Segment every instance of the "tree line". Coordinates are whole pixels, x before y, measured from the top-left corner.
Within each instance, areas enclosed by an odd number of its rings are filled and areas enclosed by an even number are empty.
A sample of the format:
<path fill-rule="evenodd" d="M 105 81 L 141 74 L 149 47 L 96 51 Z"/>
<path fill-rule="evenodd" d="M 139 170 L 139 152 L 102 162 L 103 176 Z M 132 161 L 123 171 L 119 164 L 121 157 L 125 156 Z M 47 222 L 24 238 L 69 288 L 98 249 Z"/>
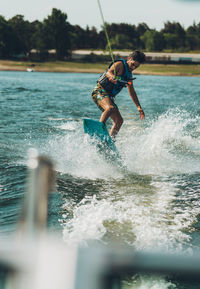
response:
<path fill-rule="evenodd" d="M 67 14 L 58 9 L 53 8 L 51 14 L 41 22 L 37 20 L 32 22 L 25 20 L 23 15 L 17 15 L 8 20 L 0 15 L 0 59 L 7 59 L 27 55 L 33 49 L 37 50 L 39 55 L 40 60 L 44 60 L 48 58 L 48 51 L 52 49 L 56 50 L 56 59 L 61 60 L 70 59 L 71 51 L 77 49 L 107 49 L 107 42 L 103 28 L 99 31 L 94 27 L 89 27 L 83 28 L 78 25 L 71 25 L 68 21 Z M 200 23 L 194 23 L 186 29 L 180 23 L 167 21 L 160 31 L 150 28 L 147 24 L 143 23 L 138 24 L 137 26 L 133 24 L 119 23 L 106 24 L 111 43 L 112 49 L 124 49 L 131 50 L 140 49 L 147 52 L 156 51 L 160 52 L 163 51 L 177 52 L 200 51 Z"/>

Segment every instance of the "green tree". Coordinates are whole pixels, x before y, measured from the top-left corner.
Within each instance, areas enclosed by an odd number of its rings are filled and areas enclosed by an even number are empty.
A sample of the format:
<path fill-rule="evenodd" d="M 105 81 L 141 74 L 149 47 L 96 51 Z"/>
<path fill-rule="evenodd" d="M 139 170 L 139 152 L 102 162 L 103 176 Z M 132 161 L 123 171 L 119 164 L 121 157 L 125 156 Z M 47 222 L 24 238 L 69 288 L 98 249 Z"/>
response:
<path fill-rule="evenodd" d="M 189 50 L 200 50 L 200 23 L 198 24 L 194 23 L 191 27 L 190 25 L 186 31 L 186 46 L 188 49 Z"/>
<path fill-rule="evenodd" d="M 87 25 L 85 38 L 86 42 L 86 47 L 84 48 L 91 48 L 93 49 L 98 48 L 99 44 L 99 39 L 97 29 L 94 27 L 93 27 L 90 29 Z"/>
<path fill-rule="evenodd" d="M 150 29 L 146 23 L 139 23 L 137 27 L 136 26 L 137 40 L 137 48 L 140 49 L 144 49 L 145 47 L 145 46 L 144 42 L 143 42 L 141 37 L 143 36 L 145 32 L 150 30 Z"/>
<path fill-rule="evenodd" d="M 67 21 L 67 14 L 63 13 L 61 10 L 54 8 L 52 10 L 52 14 L 45 19 L 44 22 L 44 26 L 45 42 L 49 49 L 56 49 L 56 54 L 58 59 L 62 60 L 66 57 L 70 55 L 71 46 L 70 39 L 70 26 L 68 22 Z"/>
<path fill-rule="evenodd" d="M 48 47 L 46 39 L 46 32 L 44 28 L 44 24 L 38 21 L 33 21 L 35 22 L 31 23 L 32 31 L 31 42 L 32 48 L 36 49 L 38 51 L 39 55 L 40 62 L 41 61 L 46 60 L 48 57 Z"/>
<path fill-rule="evenodd" d="M 32 48 L 34 48 L 41 51 L 45 51 L 49 48 L 46 40 L 47 36 L 46 35 L 46 31 L 43 23 L 39 22 L 40 21 L 36 21 L 31 25 L 35 28 L 33 28 L 33 33 L 31 38 Z"/>
<path fill-rule="evenodd" d="M 185 45 L 185 43 L 186 33 L 183 27 L 177 22 L 169 22 L 169 21 L 164 24 L 164 28 L 161 31 L 163 34 L 165 38 L 166 42 L 166 48 L 169 49 L 176 49 L 176 50 L 181 48 L 184 49 Z"/>
<path fill-rule="evenodd" d="M 0 16 L 0 58 L 7 58 L 11 57 L 14 53 L 15 52 L 14 50 L 15 36 L 14 32 L 10 26 L 3 16 Z"/>
<path fill-rule="evenodd" d="M 111 38 L 111 45 L 113 49 L 132 49 L 133 47 L 132 43 L 130 41 L 129 37 L 127 35 L 123 34 L 116 34 L 114 38 Z M 108 47 L 107 48 L 108 50 Z"/>
<path fill-rule="evenodd" d="M 180 48 L 177 37 L 177 35 L 172 33 L 164 33 L 165 43 L 166 44 L 165 47 L 167 49 L 174 50 L 178 50 L 176 49 Z"/>
<path fill-rule="evenodd" d="M 70 32 L 71 44 L 71 48 L 74 49 L 81 49 L 86 48 L 86 34 L 85 30 L 78 25 L 70 25 Z"/>
<path fill-rule="evenodd" d="M 118 24 L 114 23 L 110 24 L 106 23 L 106 27 L 108 32 L 109 37 L 112 41 L 115 48 L 120 46 L 120 49 L 133 49 L 138 46 L 137 45 L 138 38 L 135 25 L 132 25 L 124 23 L 120 23 Z M 99 34 L 99 46 L 104 49 L 107 45 L 107 43 L 105 35 L 104 27 L 102 27 L 102 29 Z M 124 39 L 127 41 L 121 44 L 117 42 L 119 42 L 119 38 L 121 38 L 123 42 Z M 122 35 L 126 36 L 125 37 L 123 40 Z"/>
<path fill-rule="evenodd" d="M 145 32 L 143 36 L 141 36 L 141 39 L 145 45 L 145 49 L 148 51 L 162 51 L 164 47 L 165 43 L 164 39 L 163 34 L 155 30 L 149 30 Z"/>
<path fill-rule="evenodd" d="M 105 49 L 107 44 L 106 36 L 105 35 L 105 31 L 103 30 L 101 30 L 98 35 L 99 39 L 99 43 L 98 48 L 103 49 Z"/>
<path fill-rule="evenodd" d="M 14 32 L 15 38 L 14 49 L 16 54 L 24 53 L 25 55 L 31 48 L 31 40 L 30 42 L 31 36 L 30 22 L 24 20 L 24 16 L 20 15 L 17 15 L 10 19 L 9 19 L 8 23 Z"/>

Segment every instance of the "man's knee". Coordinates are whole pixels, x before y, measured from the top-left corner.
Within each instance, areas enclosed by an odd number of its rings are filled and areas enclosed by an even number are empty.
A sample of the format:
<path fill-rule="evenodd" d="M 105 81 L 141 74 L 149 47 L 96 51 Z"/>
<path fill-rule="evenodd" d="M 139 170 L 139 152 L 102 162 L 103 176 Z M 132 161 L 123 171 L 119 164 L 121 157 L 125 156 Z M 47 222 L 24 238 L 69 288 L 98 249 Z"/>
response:
<path fill-rule="evenodd" d="M 109 107 L 106 107 L 105 111 L 110 114 L 108 115 L 111 115 L 115 110 L 114 106 L 108 106 Z"/>

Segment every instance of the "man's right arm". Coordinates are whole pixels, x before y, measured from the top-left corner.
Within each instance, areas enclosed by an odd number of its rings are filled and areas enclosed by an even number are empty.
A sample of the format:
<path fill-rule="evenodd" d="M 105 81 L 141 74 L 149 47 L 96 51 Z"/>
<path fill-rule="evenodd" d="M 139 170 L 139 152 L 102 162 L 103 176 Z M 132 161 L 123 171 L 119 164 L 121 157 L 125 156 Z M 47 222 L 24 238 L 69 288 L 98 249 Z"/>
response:
<path fill-rule="evenodd" d="M 115 76 L 118 75 L 122 74 L 123 65 L 121 61 L 117 61 L 119 62 L 115 62 L 109 69 L 106 74 L 107 78 L 108 76 L 109 81 L 110 81 L 115 84 L 117 83 L 117 79 L 115 79 Z"/>

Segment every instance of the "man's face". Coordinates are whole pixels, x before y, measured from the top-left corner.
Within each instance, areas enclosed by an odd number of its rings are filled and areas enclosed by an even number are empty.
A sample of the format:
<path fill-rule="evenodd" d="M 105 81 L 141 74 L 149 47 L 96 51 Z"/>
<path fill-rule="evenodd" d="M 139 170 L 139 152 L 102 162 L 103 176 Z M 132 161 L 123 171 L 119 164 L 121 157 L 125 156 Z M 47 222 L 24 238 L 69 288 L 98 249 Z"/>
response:
<path fill-rule="evenodd" d="M 129 57 L 127 61 L 127 63 L 129 67 L 130 70 L 132 71 L 136 69 L 140 66 L 140 63 L 139 62 L 134 60 L 130 57 Z"/>

